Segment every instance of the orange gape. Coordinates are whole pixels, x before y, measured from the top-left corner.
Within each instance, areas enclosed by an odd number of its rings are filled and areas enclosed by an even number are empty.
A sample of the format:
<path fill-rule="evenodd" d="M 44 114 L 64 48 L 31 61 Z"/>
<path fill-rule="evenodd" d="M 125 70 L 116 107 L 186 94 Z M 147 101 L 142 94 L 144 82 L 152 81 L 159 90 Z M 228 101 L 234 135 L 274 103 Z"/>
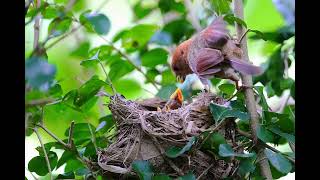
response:
<path fill-rule="evenodd" d="M 177 109 L 181 107 L 183 102 L 183 96 L 182 92 L 180 88 L 176 88 L 178 89 L 170 96 L 170 98 L 164 107 L 164 110 L 167 111 Z"/>
<path fill-rule="evenodd" d="M 175 51 L 171 63 L 171 67 L 177 78 L 181 82 L 183 82 L 188 74 L 195 73 L 206 87 L 210 81 L 207 80 L 215 76 L 220 78 L 229 79 L 235 81 L 238 88 L 238 82 L 240 78 L 237 72 L 240 72 L 246 74 L 257 75 L 262 73 L 260 67 L 255 66 L 243 60 L 243 54 L 238 42 L 230 37 L 229 32 L 226 28 L 226 24 L 222 17 L 217 17 L 210 25 L 192 38 L 185 41 L 178 46 Z"/>

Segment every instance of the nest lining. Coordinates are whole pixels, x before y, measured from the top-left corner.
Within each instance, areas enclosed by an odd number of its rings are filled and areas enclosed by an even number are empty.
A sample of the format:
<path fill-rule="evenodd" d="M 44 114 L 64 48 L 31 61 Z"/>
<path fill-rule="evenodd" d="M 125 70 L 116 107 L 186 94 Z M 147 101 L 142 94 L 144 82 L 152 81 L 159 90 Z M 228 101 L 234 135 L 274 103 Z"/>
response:
<path fill-rule="evenodd" d="M 173 177 L 192 171 L 197 177 L 201 175 L 202 179 L 221 179 L 228 177 L 235 176 L 239 163 L 236 159 L 232 159 L 228 162 L 220 159 L 212 154 L 196 149 L 193 154 L 184 154 L 179 157 L 171 160 L 163 155 L 164 150 L 172 146 L 184 146 L 192 136 L 197 136 L 206 131 L 214 129 L 224 136 L 228 143 L 233 147 L 237 146 L 236 138 L 235 124 L 232 119 L 227 119 L 217 127 L 217 125 L 214 121 L 209 109 L 209 105 L 212 101 L 218 104 L 224 104 L 225 100 L 210 93 L 202 92 L 192 102 L 178 109 L 165 112 L 151 111 L 149 108 L 155 104 L 147 104 L 148 100 L 140 102 L 127 100 L 122 96 L 118 94 L 112 97 L 108 106 L 112 113 L 117 125 L 118 130 L 115 142 L 105 149 L 98 152 L 98 165 L 107 172 L 116 173 L 119 179 L 125 179 L 126 175 L 132 174 L 131 163 L 135 160 L 148 160 L 154 167 L 156 171 L 168 174 Z"/>

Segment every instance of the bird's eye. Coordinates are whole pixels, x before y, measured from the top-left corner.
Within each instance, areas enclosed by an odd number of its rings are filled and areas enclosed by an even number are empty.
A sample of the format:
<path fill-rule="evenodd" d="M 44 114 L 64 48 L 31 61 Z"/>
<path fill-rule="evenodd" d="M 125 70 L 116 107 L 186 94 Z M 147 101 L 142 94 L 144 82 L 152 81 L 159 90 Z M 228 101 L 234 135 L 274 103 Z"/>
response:
<path fill-rule="evenodd" d="M 174 66 L 173 69 L 174 71 L 178 71 L 179 70 L 177 66 Z"/>
<path fill-rule="evenodd" d="M 181 55 L 185 54 L 184 53 L 184 51 L 181 51 Z"/>

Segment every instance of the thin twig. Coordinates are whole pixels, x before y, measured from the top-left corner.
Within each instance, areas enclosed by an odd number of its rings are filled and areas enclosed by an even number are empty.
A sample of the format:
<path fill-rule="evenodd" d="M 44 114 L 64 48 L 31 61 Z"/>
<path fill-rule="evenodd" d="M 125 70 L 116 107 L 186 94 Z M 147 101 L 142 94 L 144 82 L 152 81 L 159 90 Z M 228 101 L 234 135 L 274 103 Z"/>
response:
<path fill-rule="evenodd" d="M 70 126 L 69 133 L 68 144 L 71 148 L 73 145 L 73 140 L 72 142 L 74 129 L 75 124 L 74 121 L 72 121 Z"/>
<path fill-rule="evenodd" d="M 116 93 L 116 91 L 114 87 L 110 78 L 109 77 L 109 76 L 104 67 L 99 58 L 98 61 L 105 74 L 106 78 L 108 82 L 108 83 L 112 89 L 114 96 Z"/>
<path fill-rule="evenodd" d="M 34 40 L 33 47 L 35 50 L 38 46 L 39 41 L 40 29 L 40 23 L 41 15 L 39 12 L 36 16 L 34 26 Z M 41 0 L 36 0 L 36 8 L 40 8 L 41 4 Z"/>
<path fill-rule="evenodd" d="M 91 136 L 92 142 L 94 146 L 96 152 L 97 154 L 98 150 L 96 140 L 95 134 L 94 134 L 90 124 L 89 122 L 87 123 L 88 125 Z"/>
<path fill-rule="evenodd" d="M 32 177 L 36 180 L 38 180 L 38 177 L 37 179 L 33 173 L 29 171 Z"/>
<path fill-rule="evenodd" d="M 214 164 L 213 163 L 209 166 L 200 174 L 196 180 L 200 180 L 204 175 L 206 175 L 210 168 L 213 167 Z"/>
<path fill-rule="evenodd" d="M 249 113 L 250 117 L 250 121 L 251 129 L 253 136 L 253 141 L 255 145 L 257 144 L 258 140 L 257 135 L 257 131 L 259 124 L 259 116 L 257 112 L 256 106 L 253 89 L 249 88 L 245 88 L 245 98 L 247 109 Z M 272 180 L 273 179 L 268 160 L 263 160 L 259 162 L 259 163 L 261 171 L 261 175 L 268 180 Z M 235 16 L 243 20 L 244 19 L 243 8 L 243 1 L 241 0 L 234 0 L 234 12 Z M 243 52 L 244 58 L 247 62 L 249 59 L 247 47 L 247 41 L 246 36 L 244 36 L 240 44 L 240 46 Z M 241 73 L 242 80 L 244 85 L 248 87 L 253 87 L 252 76 L 248 75 Z M 245 29 L 241 24 L 237 23 L 235 25 L 237 33 L 237 37 L 239 38 L 244 34 L 245 30 Z M 264 147 L 258 146 L 256 146 L 258 152 L 262 152 L 260 155 L 262 160 L 265 158 Z"/>
<path fill-rule="evenodd" d="M 68 4 L 66 6 L 64 11 L 65 13 L 71 10 L 71 9 L 76 2 L 78 0 L 69 0 Z"/>
<path fill-rule="evenodd" d="M 206 141 L 210 136 L 210 135 L 221 127 L 221 126 L 227 121 L 223 120 L 221 121 L 211 130 L 210 131 L 208 135 L 203 139 L 199 147 L 200 149 Z"/>
<path fill-rule="evenodd" d="M 43 106 L 47 104 L 55 101 L 55 99 L 47 98 L 43 98 L 45 99 L 38 99 L 29 101 L 25 103 L 25 106 L 26 108 L 36 106 Z"/>
<path fill-rule="evenodd" d="M 156 84 L 156 82 L 149 78 L 146 73 L 144 73 L 140 67 L 134 64 L 132 60 L 125 54 L 119 49 L 113 45 L 113 44 L 103 37 L 104 36 L 99 35 L 99 37 L 108 43 L 111 47 L 113 49 L 119 53 L 119 55 L 120 55 L 126 59 L 128 63 L 129 63 L 137 70 L 142 74 L 143 74 L 148 81 L 158 90 L 159 90 L 159 89 Z"/>
<path fill-rule="evenodd" d="M 290 142 L 289 141 L 289 145 L 293 153 L 295 153 L 295 144 Z"/>
<path fill-rule="evenodd" d="M 44 48 L 47 50 L 51 48 L 59 42 L 75 32 L 82 27 L 82 25 L 78 25 L 80 26 L 77 26 L 67 33 L 63 35 L 59 38 L 50 44 L 46 47 Z"/>
<path fill-rule="evenodd" d="M 44 153 L 45 158 L 47 165 L 48 170 L 50 179 L 53 180 L 52 173 L 52 172 L 49 159 L 44 145 L 40 135 L 37 128 L 34 128 L 34 132 L 35 132 L 40 143 Z"/>
<path fill-rule="evenodd" d="M 37 124 L 35 125 L 41 128 L 45 131 L 53 138 L 61 144 L 66 147 L 68 147 L 68 144 L 67 144 L 60 139 L 54 134 L 44 126 L 40 124 Z"/>
<path fill-rule="evenodd" d="M 258 143 L 266 148 L 267 148 L 277 153 L 279 153 L 283 155 L 285 155 L 286 158 L 292 162 L 295 163 L 295 160 L 282 152 L 269 145 L 264 142 L 259 140 L 259 142 Z M 239 129 L 238 127 L 237 129 L 236 129 L 239 134 L 248 138 L 252 140 L 253 139 L 252 135 Z"/>
<path fill-rule="evenodd" d="M 240 44 L 241 43 L 243 39 L 250 30 L 251 29 L 247 29 L 245 32 L 244 34 L 243 32 L 243 34 L 240 38 L 238 42 Z"/>

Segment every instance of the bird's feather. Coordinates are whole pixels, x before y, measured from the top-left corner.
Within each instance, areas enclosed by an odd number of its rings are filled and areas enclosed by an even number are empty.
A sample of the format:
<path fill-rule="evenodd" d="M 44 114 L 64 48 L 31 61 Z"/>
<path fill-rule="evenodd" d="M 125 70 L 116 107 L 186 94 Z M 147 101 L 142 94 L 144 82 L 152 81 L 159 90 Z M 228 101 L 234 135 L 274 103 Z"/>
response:
<path fill-rule="evenodd" d="M 251 75 L 259 75 L 263 73 L 262 69 L 259 67 L 237 58 L 233 57 L 234 58 L 230 59 L 229 60 L 231 67 L 232 67 L 236 70 L 242 73 L 248 74 Z"/>

